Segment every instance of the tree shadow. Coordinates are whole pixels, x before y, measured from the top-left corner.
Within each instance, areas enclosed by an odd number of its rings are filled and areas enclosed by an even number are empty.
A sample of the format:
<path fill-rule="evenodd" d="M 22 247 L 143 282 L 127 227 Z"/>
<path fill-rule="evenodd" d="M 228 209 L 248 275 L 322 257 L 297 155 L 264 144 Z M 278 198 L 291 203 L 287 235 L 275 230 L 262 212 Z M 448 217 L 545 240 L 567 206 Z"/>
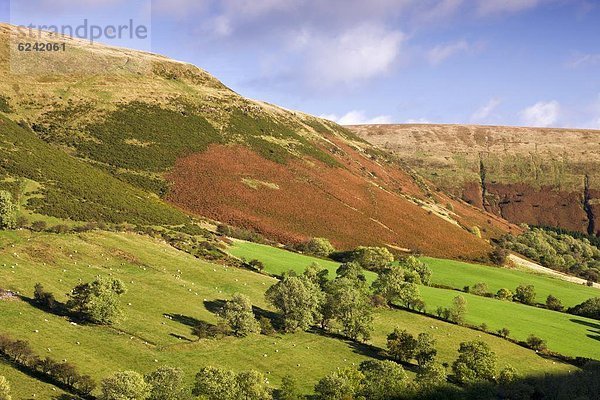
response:
<path fill-rule="evenodd" d="M 18 296 L 20 300 L 41 311 L 61 317 L 65 317 L 72 321 L 81 322 L 79 318 L 74 314 L 70 312 L 65 303 L 60 302 L 55 299 L 53 307 L 47 307 L 40 304 L 33 298 L 29 297 L 19 294 Z"/>
<path fill-rule="evenodd" d="M 210 312 L 214 314 L 219 314 L 220 310 L 223 308 L 226 303 L 226 301 L 224 300 L 218 299 L 216 300 L 207 300 L 203 302 L 204 305 L 206 309 Z"/>
<path fill-rule="evenodd" d="M 600 330 L 600 323 L 596 323 L 579 319 L 577 319 L 571 318 L 570 321 L 578 324 L 586 326 L 590 328 L 597 329 L 599 332 Z"/>
<path fill-rule="evenodd" d="M 166 313 L 162 315 L 172 320 L 191 327 L 195 327 L 199 325 L 204 322 L 193 317 L 188 316 L 180 314 L 176 314 Z"/>
<path fill-rule="evenodd" d="M 194 340 L 182 335 L 177 334 L 173 333 L 171 333 L 168 335 L 177 339 L 182 340 L 189 342 L 194 342 Z"/>

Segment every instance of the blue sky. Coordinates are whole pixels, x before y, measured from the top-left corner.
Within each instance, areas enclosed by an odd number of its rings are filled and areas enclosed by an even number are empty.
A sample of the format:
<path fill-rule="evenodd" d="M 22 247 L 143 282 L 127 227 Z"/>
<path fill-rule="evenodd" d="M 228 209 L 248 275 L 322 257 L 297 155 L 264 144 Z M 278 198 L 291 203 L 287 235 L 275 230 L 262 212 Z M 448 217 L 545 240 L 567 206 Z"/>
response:
<path fill-rule="evenodd" d="M 14 0 L 20 4 L 11 21 L 22 23 L 29 18 L 27 6 L 37 20 L 70 21 L 107 15 L 102 24 L 113 19 L 116 23 L 151 12 L 151 42 L 128 42 L 129 46 L 146 49 L 150 43 L 152 51 L 195 64 L 213 74 L 234 90 L 243 95 L 347 123 L 423 122 L 600 128 L 600 1 L 584 0 L 184 0 L 78 0 Z M 9 22 L 8 0 L 0 0 L 0 17 Z"/>

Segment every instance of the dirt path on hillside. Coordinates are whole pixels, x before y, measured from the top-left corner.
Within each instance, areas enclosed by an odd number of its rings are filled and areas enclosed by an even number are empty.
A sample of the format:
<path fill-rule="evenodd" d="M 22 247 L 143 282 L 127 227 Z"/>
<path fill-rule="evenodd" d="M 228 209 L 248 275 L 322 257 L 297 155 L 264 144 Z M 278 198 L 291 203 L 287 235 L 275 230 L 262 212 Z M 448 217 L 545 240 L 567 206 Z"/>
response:
<path fill-rule="evenodd" d="M 566 281 L 579 284 L 585 284 L 588 282 L 586 280 L 559 272 L 543 266 L 513 254 L 509 254 L 509 259 L 517 265 L 531 270 L 553 276 Z M 600 289 L 600 284 L 594 283 L 593 287 Z"/>

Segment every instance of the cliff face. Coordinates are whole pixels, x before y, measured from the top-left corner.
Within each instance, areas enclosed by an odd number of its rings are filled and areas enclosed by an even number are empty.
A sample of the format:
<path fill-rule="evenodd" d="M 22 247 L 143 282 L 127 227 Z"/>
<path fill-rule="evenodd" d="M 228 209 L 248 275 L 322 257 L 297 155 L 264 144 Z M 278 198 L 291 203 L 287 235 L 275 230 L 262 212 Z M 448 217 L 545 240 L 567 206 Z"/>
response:
<path fill-rule="evenodd" d="M 362 125 L 349 128 L 371 143 L 395 152 L 411 167 L 443 189 L 478 207 L 515 223 L 554 226 L 592 234 L 599 234 L 598 217 L 600 213 L 600 131 L 582 130 L 439 125 Z"/>

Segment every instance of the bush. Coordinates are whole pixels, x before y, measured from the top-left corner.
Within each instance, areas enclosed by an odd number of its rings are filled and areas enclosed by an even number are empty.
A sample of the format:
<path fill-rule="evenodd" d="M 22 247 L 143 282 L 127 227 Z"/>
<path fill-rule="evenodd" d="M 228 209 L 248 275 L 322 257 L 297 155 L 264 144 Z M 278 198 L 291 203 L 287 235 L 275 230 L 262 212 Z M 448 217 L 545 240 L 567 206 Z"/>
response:
<path fill-rule="evenodd" d="M 546 307 L 551 310 L 556 311 L 563 311 L 564 307 L 559 299 L 552 295 L 548 295 L 547 299 L 546 300 Z"/>
<path fill-rule="evenodd" d="M 354 253 L 354 261 L 358 262 L 362 267 L 368 270 L 377 271 L 382 270 L 394 261 L 394 257 L 387 248 L 379 247 L 363 247 L 361 246 L 356 249 Z"/>
<path fill-rule="evenodd" d="M 303 247 L 305 253 L 320 257 L 327 257 L 331 254 L 336 251 L 333 245 L 329 241 L 328 239 L 324 238 L 311 238 Z"/>
<path fill-rule="evenodd" d="M 500 299 L 498 300 L 503 300 L 512 301 L 513 299 L 513 294 L 510 290 L 505 288 L 500 288 L 496 294 L 496 298 Z"/>
<path fill-rule="evenodd" d="M 460 343 L 459 356 L 452 366 L 454 374 L 459 383 L 466 384 L 471 384 L 483 381 L 488 381 L 493 382 L 496 374 L 496 355 L 491 349 L 488 344 L 482 341 L 473 341 Z"/>
<path fill-rule="evenodd" d="M 56 306 L 56 301 L 54 296 L 51 292 L 46 292 L 41 284 L 37 283 L 34 288 L 34 301 L 38 306 L 49 310 L 53 310 Z"/>
<path fill-rule="evenodd" d="M 261 334 L 269 336 L 273 335 L 277 332 L 276 331 L 273 326 L 271 320 L 268 318 L 264 316 L 259 318 L 260 332 Z"/>
<path fill-rule="evenodd" d="M 75 287 L 68 296 L 67 308 L 81 318 L 90 322 L 103 325 L 109 325 L 117 321 L 122 317 L 122 313 L 119 303 L 119 296 L 126 294 L 126 289 L 122 281 L 111 278 L 101 277 L 91 283 L 81 284 Z"/>
<path fill-rule="evenodd" d="M 448 319 L 453 322 L 460 325 L 464 324 L 467 310 L 467 301 L 463 296 L 459 295 L 454 298 L 451 306 L 448 310 L 449 312 Z"/>
<path fill-rule="evenodd" d="M 246 336 L 250 334 L 260 332 L 260 327 L 258 322 L 255 318 L 252 308 L 252 304 L 250 300 L 247 296 L 237 293 L 233 295 L 231 300 L 227 301 L 219 313 L 221 317 L 228 324 L 232 331 L 237 336 Z"/>
<path fill-rule="evenodd" d="M 492 263 L 499 266 L 503 266 L 506 262 L 509 253 L 506 249 L 499 247 L 495 247 L 489 255 L 489 258 Z"/>
<path fill-rule="evenodd" d="M 485 296 L 488 292 L 489 291 L 487 283 L 483 282 L 478 282 L 480 283 L 476 283 L 470 290 L 470 293 L 480 296 Z"/>
<path fill-rule="evenodd" d="M 568 309 L 568 312 L 572 314 L 594 319 L 600 320 L 600 297 L 594 297 L 596 298 L 591 298 L 587 300 L 580 304 Z"/>
<path fill-rule="evenodd" d="M 516 289 L 514 296 L 515 300 L 528 305 L 534 305 L 535 303 L 536 294 L 535 289 L 533 285 L 519 285 Z"/>
<path fill-rule="evenodd" d="M 501 337 L 506 338 L 510 335 L 510 330 L 508 328 L 504 327 L 499 330 L 498 333 Z"/>
<path fill-rule="evenodd" d="M 0 230 L 5 229 L 15 229 L 17 225 L 17 207 L 13 200 L 11 193 L 7 191 L 0 190 Z"/>
<path fill-rule="evenodd" d="M 105 378 L 101 383 L 101 400 L 121 400 L 125 399 L 130 400 L 146 400 L 150 394 L 150 385 L 146 383 L 143 376 L 133 371 L 126 371 L 124 372 L 119 372 L 108 378 Z"/>
<path fill-rule="evenodd" d="M 547 345 L 545 341 L 542 339 L 532 334 L 527 338 L 526 342 L 527 346 L 536 351 L 544 351 L 547 349 Z"/>
<path fill-rule="evenodd" d="M 4 376 L 0 376 L 0 400 L 11 400 L 12 398 L 10 394 L 11 389 L 10 388 L 9 382 L 7 380 Z"/>

